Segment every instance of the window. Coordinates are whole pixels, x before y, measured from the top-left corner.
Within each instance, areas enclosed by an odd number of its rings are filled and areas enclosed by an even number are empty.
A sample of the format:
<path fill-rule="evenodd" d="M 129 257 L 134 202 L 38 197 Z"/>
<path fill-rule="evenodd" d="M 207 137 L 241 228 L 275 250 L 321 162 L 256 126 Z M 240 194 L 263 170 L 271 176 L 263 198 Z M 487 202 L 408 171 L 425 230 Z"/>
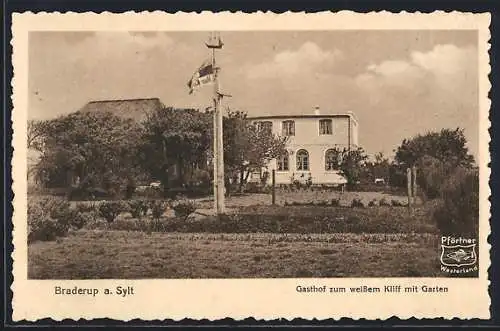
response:
<path fill-rule="evenodd" d="M 334 149 L 328 149 L 325 154 L 325 170 L 328 171 L 338 170 L 339 166 L 342 161 L 341 154 L 340 152 Z"/>
<path fill-rule="evenodd" d="M 285 136 L 294 136 L 295 134 L 295 125 L 294 121 L 287 120 L 282 122 L 282 135 Z"/>
<path fill-rule="evenodd" d="M 320 135 L 331 135 L 333 131 L 332 128 L 332 120 L 330 119 L 323 119 L 319 121 L 319 125 Z"/>
<path fill-rule="evenodd" d="M 285 151 L 285 153 L 278 158 L 277 161 L 277 170 L 280 171 L 288 171 L 289 169 L 289 156 L 287 151 Z"/>
<path fill-rule="evenodd" d="M 308 171 L 309 169 L 309 156 L 307 151 L 305 150 L 299 150 L 296 154 L 297 166 L 297 170 L 300 171 Z"/>
<path fill-rule="evenodd" d="M 272 132 L 272 124 L 274 124 L 270 121 L 259 121 L 261 122 L 257 122 L 257 127 L 259 130 L 263 130 L 267 131 Z"/>

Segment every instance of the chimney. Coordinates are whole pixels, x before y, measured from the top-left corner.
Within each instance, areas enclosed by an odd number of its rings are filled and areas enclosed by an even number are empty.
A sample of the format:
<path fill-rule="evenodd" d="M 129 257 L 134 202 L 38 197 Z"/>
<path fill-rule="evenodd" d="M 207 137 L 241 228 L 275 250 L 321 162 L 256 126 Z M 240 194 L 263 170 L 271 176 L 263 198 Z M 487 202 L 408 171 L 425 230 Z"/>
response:
<path fill-rule="evenodd" d="M 319 106 L 315 106 L 314 109 L 314 114 L 316 115 L 320 115 L 320 108 Z"/>

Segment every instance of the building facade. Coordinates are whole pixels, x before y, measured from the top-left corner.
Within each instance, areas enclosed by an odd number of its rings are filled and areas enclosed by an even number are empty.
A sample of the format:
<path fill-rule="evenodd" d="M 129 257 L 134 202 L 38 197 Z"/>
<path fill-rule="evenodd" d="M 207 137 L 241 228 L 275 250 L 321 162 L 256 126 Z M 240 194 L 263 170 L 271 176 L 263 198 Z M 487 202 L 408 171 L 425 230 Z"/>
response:
<path fill-rule="evenodd" d="M 358 147 L 358 123 L 353 113 L 337 114 L 322 114 L 316 109 L 315 113 L 310 115 L 274 116 L 251 117 L 250 120 L 254 123 L 270 130 L 276 135 L 288 137 L 285 155 L 270 162 L 264 171 L 271 173 L 274 168 L 276 184 L 290 184 L 297 181 L 314 185 L 329 185 L 334 186 L 346 184 L 346 180 L 337 168 L 338 160 L 338 154 L 335 150 L 350 150 Z M 256 181 L 263 177 L 261 173 L 253 173 L 251 180 Z M 271 183 L 271 176 L 267 176 L 267 183 Z"/>

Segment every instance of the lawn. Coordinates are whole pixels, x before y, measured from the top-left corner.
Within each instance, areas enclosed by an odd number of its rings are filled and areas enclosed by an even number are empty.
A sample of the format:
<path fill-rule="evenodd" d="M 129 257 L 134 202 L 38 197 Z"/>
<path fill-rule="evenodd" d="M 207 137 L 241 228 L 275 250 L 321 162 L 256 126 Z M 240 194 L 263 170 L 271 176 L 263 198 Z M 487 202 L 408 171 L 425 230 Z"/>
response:
<path fill-rule="evenodd" d="M 115 221 L 109 224 L 98 216 L 82 228 L 54 241 L 35 241 L 28 246 L 28 277 L 34 279 L 74 279 L 119 278 L 123 279 L 160 278 L 283 278 L 306 277 L 427 277 L 440 276 L 438 231 L 432 218 L 433 204 L 418 205 L 410 216 L 406 207 L 386 206 L 360 207 L 345 207 L 350 204 L 332 205 L 275 206 L 254 203 L 264 195 L 245 195 L 231 198 L 236 203 L 227 215 L 217 216 L 193 214 L 188 219 L 174 216 L 168 209 L 160 220 L 153 221 L 149 213 L 141 219 L 132 218 L 130 212 L 122 212 Z M 368 199 L 386 197 L 380 193 L 363 192 L 357 195 Z M 321 201 L 316 194 L 316 202 Z"/>
<path fill-rule="evenodd" d="M 202 278 L 283 278 L 306 277 L 378 277 L 439 276 L 438 237 L 433 234 L 330 234 L 302 235 L 258 233 L 254 234 L 157 233 L 147 234 L 143 232 L 80 230 L 56 241 L 48 242 L 35 242 L 29 246 L 28 278 L 33 279 L 92 279 Z"/>
<path fill-rule="evenodd" d="M 407 202 L 407 197 L 403 196 L 393 195 L 380 192 L 342 192 L 322 190 L 310 191 L 312 190 L 304 190 L 292 192 L 288 191 L 276 190 L 276 204 L 281 205 L 297 203 L 304 203 L 326 201 L 330 201 L 333 199 L 338 199 L 341 206 L 349 206 L 353 199 L 360 199 L 366 205 L 373 200 L 379 201 L 383 198 L 389 202 L 395 200 L 403 203 Z M 265 194 L 248 193 L 244 194 L 234 194 L 226 198 L 226 206 L 229 208 L 236 208 L 245 206 L 262 205 L 270 205 L 272 202 L 271 194 Z M 214 201 L 210 198 L 203 198 L 196 201 L 204 208 L 212 208 Z"/>

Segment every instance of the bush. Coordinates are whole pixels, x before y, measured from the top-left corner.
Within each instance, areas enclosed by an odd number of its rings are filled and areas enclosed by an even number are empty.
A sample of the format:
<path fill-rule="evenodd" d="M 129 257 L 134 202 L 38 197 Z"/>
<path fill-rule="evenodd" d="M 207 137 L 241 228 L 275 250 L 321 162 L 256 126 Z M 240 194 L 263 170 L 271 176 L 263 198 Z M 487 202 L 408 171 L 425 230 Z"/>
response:
<path fill-rule="evenodd" d="M 336 198 L 338 199 L 332 199 L 331 202 L 331 206 L 336 207 L 340 206 L 340 199 Z"/>
<path fill-rule="evenodd" d="M 159 220 L 164 213 L 168 206 L 168 203 L 162 200 L 153 200 L 151 201 L 150 202 L 150 206 L 152 213 L 153 219 L 158 220 Z"/>
<path fill-rule="evenodd" d="M 442 201 L 434 213 L 433 217 L 442 235 L 468 236 L 475 237 L 478 235 L 479 217 L 479 174 L 478 170 L 472 170 L 461 168 L 457 168 L 450 178 L 446 181 L 441 190 L 441 195 Z"/>
<path fill-rule="evenodd" d="M 188 201 L 181 201 L 173 205 L 172 207 L 175 213 L 175 216 L 178 217 L 182 218 L 186 218 L 191 214 L 196 211 L 197 208 L 195 203 L 192 201 L 186 200 Z"/>
<path fill-rule="evenodd" d="M 148 201 L 144 200 L 130 200 L 132 201 L 128 201 L 129 209 L 130 212 L 133 218 L 141 218 L 142 216 L 146 216 L 147 212 L 149 209 L 149 205 Z"/>
<path fill-rule="evenodd" d="M 88 208 L 84 208 L 81 206 L 75 208 L 71 208 L 69 202 L 57 199 L 41 202 L 46 203 L 43 207 L 48 211 L 49 217 L 57 221 L 60 225 L 62 227 L 69 229 L 69 228 L 80 229 L 84 226 L 88 219 L 81 210 L 91 210 Z M 59 234 L 58 236 L 63 235 Z"/>
<path fill-rule="evenodd" d="M 436 233 L 436 227 L 428 222 L 428 216 L 424 213 L 416 213 L 410 216 L 404 209 L 392 209 L 375 207 L 369 210 L 361 208 L 334 208 L 330 207 L 318 208 L 306 207 L 252 206 L 241 210 L 239 214 L 230 214 L 215 216 L 208 216 L 202 219 L 194 219 L 187 222 L 180 218 L 170 218 L 160 222 L 162 232 L 207 233 L 299 233 L 303 234 L 322 233 L 422 233 Z"/>
<path fill-rule="evenodd" d="M 71 215 L 76 215 L 79 213 L 75 210 L 71 210 L 68 202 L 55 198 L 46 198 L 35 201 L 29 200 L 28 203 L 28 244 L 38 240 L 43 241 L 47 241 L 54 240 L 58 237 L 67 235 L 71 222 L 73 222 Z"/>
<path fill-rule="evenodd" d="M 394 207 L 399 207 L 404 206 L 404 204 L 398 200 L 393 200 L 395 199 L 391 200 L 391 205 Z"/>
<path fill-rule="evenodd" d="M 447 167 L 445 163 L 433 157 L 429 156 L 423 156 L 419 161 L 417 176 L 417 183 L 420 188 L 423 192 L 427 198 L 432 199 L 438 198 L 440 194 L 440 190 L 449 175 L 450 171 L 449 167 Z"/>
<path fill-rule="evenodd" d="M 57 238 L 62 236 L 66 236 L 69 229 L 69 226 L 47 216 L 47 217 L 35 219 L 32 218 L 28 220 L 28 244 L 38 240 L 41 241 L 51 241 Z"/>
<path fill-rule="evenodd" d="M 352 208 L 357 207 L 365 207 L 365 206 L 361 200 L 362 199 L 356 199 L 356 198 L 352 200 L 351 205 Z"/>
<path fill-rule="evenodd" d="M 93 212 L 97 210 L 95 203 L 77 203 L 76 206 L 76 210 L 81 213 L 84 213 Z"/>
<path fill-rule="evenodd" d="M 381 198 L 379 202 L 379 206 L 391 206 L 391 205 L 385 198 Z"/>
<path fill-rule="evenodd" d="M 372 200 L 367 204 L 369 205 L 367 206 L 372 207 L 376 206 L 376 200 L 374 199 Z"/>
<path fill-rule="evenodd" d="M 127 209 L 123 202 L 119 201 L 106 201 L 99 205 L 99 215 L 105 219 L 108 223 L 112 223 L 120 213 L 124 212 Z"/>

